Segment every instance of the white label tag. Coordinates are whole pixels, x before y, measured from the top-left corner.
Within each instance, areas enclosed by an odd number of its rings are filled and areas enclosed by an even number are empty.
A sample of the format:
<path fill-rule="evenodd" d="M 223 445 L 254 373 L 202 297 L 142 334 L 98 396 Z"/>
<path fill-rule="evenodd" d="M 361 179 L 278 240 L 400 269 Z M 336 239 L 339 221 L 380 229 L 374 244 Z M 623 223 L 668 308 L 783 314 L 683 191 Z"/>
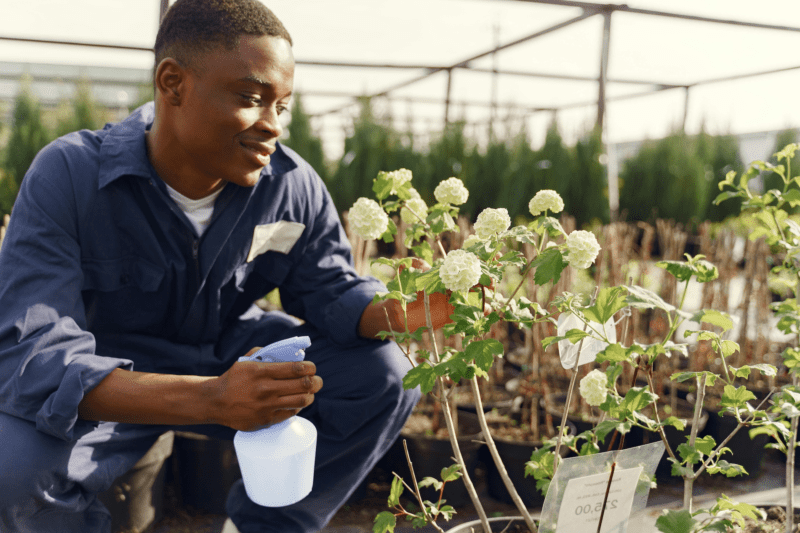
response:
<path fill-rule="evenodd" d="M 256 257 L 268 251 L 276 251 L 284 254 L 288 253 L 302 234 L 305 228 L 304 224 L 295 222 L 285 221 L 280 221 L 270 224 L 259 225 L 255 227 L 251 247 L 246 262 L 250 262 Z"/>
<path fill-rule="evenodd" d="M 577 478 L 573 478 L 568 481 L 559 512 L 556 533 L 571 533 L 597 530 L 610 474 L 610 472 Z M 615 471 L 609 492 L 602 524 L 601 533 L 626 533 L 629 519 L 637 485 L 643 469 L 640 467 Z"/>

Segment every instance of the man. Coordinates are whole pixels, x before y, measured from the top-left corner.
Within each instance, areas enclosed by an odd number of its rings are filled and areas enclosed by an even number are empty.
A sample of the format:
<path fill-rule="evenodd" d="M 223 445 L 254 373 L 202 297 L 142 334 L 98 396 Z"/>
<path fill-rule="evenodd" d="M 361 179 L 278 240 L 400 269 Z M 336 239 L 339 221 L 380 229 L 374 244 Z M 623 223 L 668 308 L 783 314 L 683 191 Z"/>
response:
<path fill-rule="evenodd" d="M 257 0 L 177 0 L 162 22 L 156 42 L 155 103 L 138 109 L 123 122 L 100 131 L 73 133 L 54 142 L 39 154 L 24 179 L 0 257 L 0 528 L 4 531 L 108 531 L 111 517 L 95 496 L 138 461 L 161 433 L 175 426 L 224 438 L 283 420 L 299 412 L 317 426 L 318 441 L 314 487 L 307 499 L 286 508 L 264 508 L 249 501 L 240 482 L 230 492 L 227 511 L 240 532 L 307 532 L 322 528 L 392 443 L 419 397 L 417 391 L 403 391 L 401 380 L 410 365 L 394 343 L 371 340 L 390 317 L 400 330 L 397 303 L 371 304 L 380 283 L 355 275 L 350 249 L 329 196 L 317 174 L 293 152 L 275 141 L 282 133 L 278 117 L 291 100 L 294 66 L 290 36 L 278 19 Z M 307 334 L 313 342 L 303 363 L 236 363 L 238 358 L 274 341 Z M 287 313 L 263 313 L 252 303 L 277 286 Z M 440 298 L 437 310 L 440 325 L 448 314 Z"/>

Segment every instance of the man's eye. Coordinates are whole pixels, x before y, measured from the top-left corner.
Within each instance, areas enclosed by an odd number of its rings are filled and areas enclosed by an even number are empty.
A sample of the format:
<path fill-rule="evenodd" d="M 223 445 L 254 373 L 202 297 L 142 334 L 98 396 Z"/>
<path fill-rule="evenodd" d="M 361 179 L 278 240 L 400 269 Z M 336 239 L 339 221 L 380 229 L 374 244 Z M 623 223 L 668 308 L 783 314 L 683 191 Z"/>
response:
<path fill-rule="evenodd" d="M 279 115 L 287 111 L 288 111 L 288 107 L 286 106 L 277 106 L 277 111 Z"/>
<path fill-rule="evenodd" d="M 240 95 L 242 99 L 249 103 L 254 104 L 258 104 L 262 101 L 259 97 L 243 94 L 241 95 Z"/>

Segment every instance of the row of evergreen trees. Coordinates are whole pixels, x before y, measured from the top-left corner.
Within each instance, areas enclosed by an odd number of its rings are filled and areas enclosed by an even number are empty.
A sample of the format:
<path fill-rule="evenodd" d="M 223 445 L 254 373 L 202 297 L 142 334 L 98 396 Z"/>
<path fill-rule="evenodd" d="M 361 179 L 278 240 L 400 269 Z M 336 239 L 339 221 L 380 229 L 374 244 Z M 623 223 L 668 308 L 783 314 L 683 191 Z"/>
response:
<path fill-rule="evenodd" d="M 564 199 L 566 211 L 575 216 L 580 226 L 608 222 L 610 218 L 605 166 L 600 162 L 603 148 L 598 130 L 589 131 L 571 147 L 564 143 L 555 121 L 549 126 L 543 145 L 534 150 L 525 131 L 520 129 L 504 138 L 496 135 L 484 146 L 480 146 L 466 134 L 464 122 L 453 123 L 422 149 L 411 134 L 395 131 L 387 117 L 377 116 L 369 100 L 362 100 L 360 112 L 345 142 L 344 155 L 336 162 L 326 161 L 319 137 L 314 132 L 300 96 L 296 96 L 285 142 L 316 168 L 327 184 L 339 210 L 346 211 L 360 196 L 371 196 L 372 180 L 380 170 L 411 169 L 414 174 L 414 185 L 426 201 L 433 203 L 433 191 L 439 182 L 451 176 L 460 177 L 470 191 L 470 197 L 461 212 L 473 218 L 486 207 L 506 207 L 513 220 L 528 216 L 527 201 L 540 189 L 555 189 Z M 714 207 L 711 202 L 717 193 L 716 185 L 729 170 L 742 171 L 736 138 L 728 135 L 715 136 L 702 132 L 692 137 L 677 131 L 664 139 L 645 142 L 637 154 L 623 163 L 620 173 L 619 216 L 626 220 L 651 220 L 657 217 L 692 224 L 707 220 L 718 221 L 739 212 L 739 207 L 730 201 Z M 56 126 L 52 132 L 43 125 L 41 109 L 25 83 L 15 102 L 8 145 L 0 153 L 0 214 L 9 213 L 24 174 L 38 150 L 58 135 L 83 128 L 94 129 L 101 127 L 103 120 L 87 83 L 81 83 L 71 106 L 63 106 Z M 794 141 L 795 130 L 789 130 L 778 139 L 777 148 Z M 765 184 L 771 189 L 773 177 L 765 176 Z"/>

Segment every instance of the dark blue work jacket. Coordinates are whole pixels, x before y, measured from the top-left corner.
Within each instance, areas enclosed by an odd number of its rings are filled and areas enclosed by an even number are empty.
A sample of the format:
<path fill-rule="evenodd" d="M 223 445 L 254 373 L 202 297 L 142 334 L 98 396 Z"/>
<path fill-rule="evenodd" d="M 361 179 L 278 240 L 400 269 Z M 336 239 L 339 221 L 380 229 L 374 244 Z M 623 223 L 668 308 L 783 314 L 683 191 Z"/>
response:
<path fill-rule="evenodd" d="M 309 322 L 335 342 L 344 346 L 356 341 L 359 316 L 381 285 L 373 278 L 358 278 L 353 268 L 349 244 L 327 190 L 316 172 L 294 152 L 280 144 L 256 186 L 249 188 L 228 183 L 217 198 L 211 224 L 201 238 L 165 190 L 164 184 L 148 161 L 144 132 L 153 119 L 153 105 L 147 104 L 120 123 L 96 132 L 82 131 L 59 138 L 40 152 L 24 179 L 0 255 L 0 411 L 36 422 L 39 430 L 63 439 L 75 439 L 95 424 L 78 419 L 77 409 L 83 395 L 115 368 L 175 374 L 220 375 L 242 354 L 225 353 L 224 333 L 260 298 L 278 286 L 285 311 Z"/>

